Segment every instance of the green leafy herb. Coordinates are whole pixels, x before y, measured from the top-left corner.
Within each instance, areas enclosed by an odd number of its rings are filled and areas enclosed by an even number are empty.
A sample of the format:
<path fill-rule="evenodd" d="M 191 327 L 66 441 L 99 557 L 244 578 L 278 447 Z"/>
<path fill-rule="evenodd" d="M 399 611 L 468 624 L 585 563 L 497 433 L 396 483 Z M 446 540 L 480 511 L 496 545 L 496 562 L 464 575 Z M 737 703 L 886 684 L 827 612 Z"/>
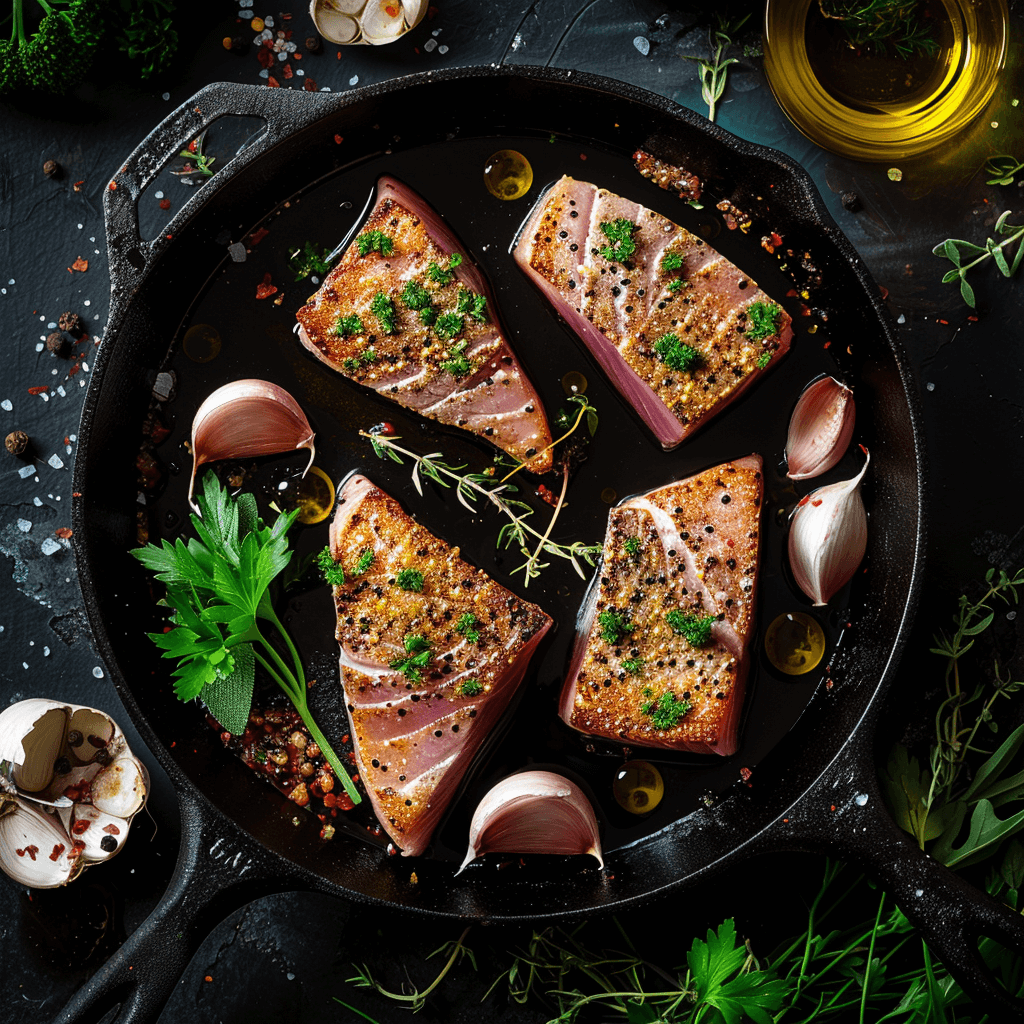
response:
<path fill-rule="evenodd" d="M 476 628 L 480 623 L 476 616 L 470 612 L 462 614 L 456 624 L 455 629 L 466 638 L 466 640 L 472 643 L 477 643 L 480 638 L 480 631 Z"/>
<path fill-rule="evenodd" d="M 458 378 L 469 374 L 474 368 L 474 364 L 463 354 L 469 342 L 463 340 L 452 347 L 448 354 L 449 358 L 439 364 L 441 368 Z"/>
<path fill-rule="evenodd" d="M 690 702 L 684 699 L 677 699 L 671 691 L 665 691 L 657 701 L 648 700 L 641 705 L 642 713 L 650 717 L 655 728 L 661 730 L 667 730 L 675 727 L 679 722 L 692 708 Z"/>
<path fill-rule="evenodd" d="M 464 318 L 457 313 L 449 312 L 437 316 L 433 326 L 435 333 L 444 338 L 451 338 L 462 332 L 464 328 Z"/>
<path fill-rule="evenodd" d="M 433 282 L 441 286 L 449 285 L 455 279 L 454 269 L 462 264 L 463 260 L 462 254 L 454 253 L 447 259 L 447 267 L 442 267 L 435 262 L 431 262 L 428 268 L 427 273 L 428 278 Z"/>
<path fill-rule="evenodd" d="M 626 552 L 631 556 L 637 556 L 642 550 L 642 545 L 639 537 L 631 537 L 626 539 L 623 546 Z"/>
<path fill-rule="evenodd" d="M 765 351 L 759 355 L 756 361 L 756 365 L 759 369 L 763 369 L 767 367 L 771 361 L 774 353 L 769 351 Z"/>
<path fill-rule="evenodd" d="M 177 50 L 179 38 L 172 19 L 175 9 L 174 0 L 120 0 L 119 5 L 123 30 L 116 40 L 120 51 L 137 64 L 139 78 L 148 79 L 168 69 Z M 102 6 L 96 3 L 95 8 L 102 11 Z"/>
<path fill-rule="evenodd" d="M 621 661 L 623 669 L 627 672 L 633 675 L 639 675 L 643 673 L 645 665 L 644 659 L 638 658 L 632 658 Z"/>
<path fill-rule="evenodd" d="M 460 688 L 460 692 L 462 696 L 471 697 L 479 695 L 484 689 L 483 685 L 477 679 L 469 678 L 462 681 Z"/>
<path fill-rule="evenodd" d="M 715 620 L 715 616 L 711 615 L 702 617 L 687 613 L 679 609 L 672 609 L 666 615 L 666 621 L 676 634 L 683 635 L 692 646 L 699 647 L 706 645 L 711 639 L 711 627 Z"/>
<path fill-rule="evenodd" d="M 961 239 L 947 239 L 933 248 L 934 255 L 948 259 L 954 264 L 954 268 L 946 273 L 942 279 L 943 283 L 951 283 L 959 278 L 962 298 L 967 305 L 974 308 L 976 303 L 974 290 L 967 280 L 968 271 L 991 257 L 1004 277 L 1008 278 L 1014 275 L 1024 257 L 1024 227 L 1007 224 L 1008 210 L 996 220 L 995 231 L 997 236 L 1004 236 L 1000 243 L 990 236 L 983 247 Z M 1007 260 L 1007 253 L 1011 253 L 1014 242 L 1019 242 L 1017 249 L 1011 260 Z M 964 263 L 965 258 L 971 261 Z"/>
<path fill-rule="evenodd" d="M 361 575 L 367 571 L 374 561 L 375 557 L 375 552 L 371 549 L 366 549 L 361 555 L 353 572 L 353 575 Z"/>
<path fill-rule="evenodd" d="M 466 289 L 460 289 L 457 298 L 456 311 L 470 316 L 480 323 L 486 322 L 488 318 L 486 307 L 487 300 L 485 296 L 470 291 Z"/>
<path fill-rule="evenodd" d="M 403 641 L 405 650 L 409 657 L 393 659 L 390 663 L 391 668 L 401 672 L 408 679 L 412 682 L 420 682 L 422 678 L 422 671 L 431 661 L 431 644 L 426 638 L 419 634 L 407 634 Z"/>
<path fill-rule="evenodd" d="M 179 152 L 179 156 L 184 157 L 186 161 L 182 168 L 171 172 L 174 175 L 190 179 L 194 175 L 199 175 L 203 178 L 212 177 L 215 172 L 212 168 L 212 164 L 216 162 L 216 158 L 205 153 L 204 148 L 206 132 L 204 131 L 189 143 L 187 147 Z"/>
<path fill-rule="evenodd" d="M 819 0 L 819 7 L 825 18 L 837 20 L 841 25 L 852 47 L 886 53 L 890 46 L 897 55 L 906 59 L 916 52 L 933 56 L 938 50 L 938 44 L 934 38 L 930 27 L 920 21 L 918 0 Z"/>
<path fill-rule="evenodd" d="M 675 251 L 669 251 L 664 254 L 661 261 L 661 269 L 664 271 L 670 271 L 680 269 L 683 265 L 684 260 L 681 254 Z"/>
<path fill-rule="evenodd" d="M 408 308 L 417 311 L 424 309 L 431 303 L 431 293 L 420 284 L 414 280 L 410 279 L 406 284 L 402 292 L 401 298 Z"/>
<path fill-rule="evenodd" d="M 435 323 L 438 315 L 436 308 L 432 306 L 427 306 L 420 310 L 419 311 L 419 318 L 422 324 L 429 327 Z"/>
<path fill-rule="evenodd" d="M 593 437 L 597 431 L 599 423 L 599 415 L 596 407 L 591 404 L 585 395 L 572 395 L 568 400 L 568 405 L 559 409 L 554 422 L 557 428 L 566 432 L 555 444 L 565 440 L 576 428 L 580 422 L 585 419 L 589 436 Z"/>
<path fill-rule="evenodd" d="M 631 622 L 624 616 L 613 610 L 605 610 L 598 615 L 598 622 L 601 627 L 601 638 L 606 642 L 613 645 L 618 645 L 630 634 L 635 630 L 635 624 Z"/>
<path fill-rule="evenodd" d="M 702 361 L 701 353 L 696 349 L 682 341 L 676 334 L 666 333 L 657 340 L 654 347 L 655 351 L 660 358 L 670 369 L 681 372 L 691 371 L 700 365 Z"/>
<path fill-rule="evenodd" d="M 683 287 L 688 287 L 691 282 L 678 278 L 668 281 L 667 287 L 668 291 L 674 295 L 678 293 Z"/>
<path fill-rule="evenodd" d="M 985 173 L 992 176 L 985 184 L 1005 186 L 1013 184 L 1017 174 L 1024 170 L 1024 164 L 1009 154 L 998 154 L 990 157 L 984 166 Z"/>
<path fill-rule="evenodd" d="M 344 337 L 353 334 L 358 334 L 363 333 L 365 329 L 361 318 L 357 315 L 352 315 L 339 317 L 335 324 L 334 331 L 336 335 Z"/>
<path fill-rule="evenodd" d="M 378 230 L 370 230 L 362 234 L 356 239 L 357 249 L 360 256 L 364 257 L 373 252 L 377 252 L 386 257 L 391 256 L 394 250 L 394 239 Z"/>
<path fill-rule="evenodd" d="M 150 634 L 151 639 L 176 666 L 173 673 L 175 694 L 183 701 L 200 697 L 223 727 L 236 735 L 244 730 L 251 704 L 255 665 L 259 665 L 288 696 L 354 803 L 362 801 L 346 770 L 311 716 L 307 704 L 305 675 L 297 649 L 273 608 L 270 585 L 288 566 L 293 556 L 286 535 L 299 510 L 279 515 L 272 528 L 261 523 L 253 495 L 244 493 L 236 501 L 219 483 L 214 473 L 208 472 L 196 500 L 201 514 L 190 516 L 197 536 L 186 542 L 179 537 L 174 544 L 165 539 L 160 546 L 150 544 L 131 552 L 167 586 L 166 603 L 172 609 L 171 630 Z M 290 665 L 265 634 L 266 623 L 287 650 Z"/>
<path fill-rule="evenodd" d="M 377 319 L 383 332 L 387 334 L 395 333 L 397 315 L 393 300 L 382 292 L 378 292 L 374 297 L 371 303 L 371 311 Z"/>
<path fill-rule="evenodd" d="M 343 360 L 343 366 L 345 370 L 354 371 L 377 360 L 377 355 L 374 348 L 370 347 L 355 357 L 349 357 Z"/>
<path fill-rule="evenodd" d="M 314 274 L 323 274 L 329 270 L 330 264 L 327 260 L 330 251 L 325 248 L 321 251 L 320 247 L 314 242 L 307 241 L 302 248 L 296 249 L 289 255 L 288 260 L 289 267 L 295 275 L 294 281 L 299 281 Z"/>
<path fill-rule="evenodd" d="M 599 225 L 601 230 L 608 239 L 610 244 L 599 247 L 599 251 L 604 258 L 609 261 L 627 264 L 636 251 L 636 244 L 632 238 L 632 234 L 637 227 L 633 222 L 625 218 L 619 218 L 611 222 L 603 222 Z"/>
<path fill-rule="evenodd" d="M 422 592 L 424 581 L 423 573 L 419 570 L 410 568 L 402 569 L 396 576 L 395 583 L 400 589 L 407 591 Z"/>
<path fill-rule="evenodd" d="M 753 301 L 746 309 L 747 323 L 745 333 L 747 338 L 752 341 L 761 341 L 778 333 L 781 314 L 781 308 L 776 304 L 762 300 Z"/>
<path fill-rule="evenodd" d="M 727 80 L 728 66 L 739 62 L 736 58 L 726 58 L 725 54 L 733 44 L 733 37 L 750 17 L 749 13 L 738 20 L 730 20 L 725 14 L 716 14 L 717 28 L 709 30 L 709 41 L 711 49 L 711 58 L 684 57 L 684 59 L 696 60 L 698 65 L 702 98 L 709 108 L 708 119 L 714 122 L 717 103 L 723 95 Z"/>
<path fill-rule="evenodd" d="M 326 583 L 333 586 L 342 586 L 345 582 L 345 576 L 343 568 L 340 563 L 335 561 L 331 553 L 330 546 L 326 545 L 317 555 L 317 564 Z"/>

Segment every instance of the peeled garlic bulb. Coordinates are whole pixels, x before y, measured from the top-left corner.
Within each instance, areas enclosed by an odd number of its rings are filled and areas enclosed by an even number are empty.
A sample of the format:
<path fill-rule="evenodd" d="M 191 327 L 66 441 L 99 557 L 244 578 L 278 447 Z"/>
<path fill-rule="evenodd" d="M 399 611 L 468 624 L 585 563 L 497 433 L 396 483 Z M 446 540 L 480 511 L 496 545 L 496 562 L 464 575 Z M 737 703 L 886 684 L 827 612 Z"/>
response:
<path fill-rule="evenodd" d="M 839 463 L 848 448 L 853 435 L 855 420 L 855 406 L 852 390 L 832 377 L 824 377 L 808 386 L 799 397 L 790 420 L 786 448 L 788 469 L 787 476 L 793 479 L 811 478 L 824 473 Z"/>
<path fill-rule="evenodd" d="M 857 476 L 851 479 L 819 488 L 801 500 L 792 517 L 788 541 L 789 560 L 795 581 L 802 591 L 818 606 L 823 606 L 853 577 L 865 554 L 867 542 L 867 517 L 859 487 L 870 462 L 870 454 L 864 449 L 866 458 L 865 465 Z"/>
<path fill-rule="evenodd" d="M 270 382 L 257 379 L 241 379 L 218 388 L 202 403 L 193 420 L 191 442 L 193 457 L 193 467 L 188 497 L 191 504 L 197 470 L 201 464 L 227 458 L 244 458 L 285 452 L 307 447 L 310 451 L 309 468 L 315 456 L 314 434 L 300 406 L 286 390 Z"/>
<path fill-rule="evenodd" d="M 21 884 L 42 888 L 55 887 L 73 880 L 86 864 L 106 860 L 119 851 L 126 838 L 133 816 L 144 806 L 149 788 L 148 772 L 130 750 L 118 725 L 101 710 L 35 697 L 12 705 L 0 712 L 0 868 Z"/>
<path fill-rule="evenodd" d="M 427 0 L 312 0 L 309 12 L 320 35 L 329 42 L 343 45 L 352 44 L 379 45 L 393 41 L 421 22 L 427 10 Z"/>
<path fill-rule="evenodd" d="M 515 854 L 539 853 L 554 854 L 590 854 L 596 858 L 600 866 L 604 866 L 596 818 L 589 800 L 577 785 L 561 775 L 537 770 L 512 775 L 495 785 L 482 799 L 472 818 L 467 854 L 459 870 L 463 870 L 472 860 L 488 852 Z"/>

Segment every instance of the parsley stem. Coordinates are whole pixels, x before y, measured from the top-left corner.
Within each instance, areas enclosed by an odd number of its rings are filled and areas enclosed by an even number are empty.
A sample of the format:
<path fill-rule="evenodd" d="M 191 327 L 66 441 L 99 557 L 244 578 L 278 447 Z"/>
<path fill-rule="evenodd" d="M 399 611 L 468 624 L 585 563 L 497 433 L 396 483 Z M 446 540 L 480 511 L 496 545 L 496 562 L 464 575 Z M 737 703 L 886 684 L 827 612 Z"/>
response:
<path fill-rule="evenodd" d="M 278 633 L 284 641 L 290 652 L 295 670 L 294 677 L 301 689 L 305 684 L 305 674 L 300 656 L 286 629 L 278 617 L 272 606 L 262 611 L 263 616 L 274 625 Z"/>

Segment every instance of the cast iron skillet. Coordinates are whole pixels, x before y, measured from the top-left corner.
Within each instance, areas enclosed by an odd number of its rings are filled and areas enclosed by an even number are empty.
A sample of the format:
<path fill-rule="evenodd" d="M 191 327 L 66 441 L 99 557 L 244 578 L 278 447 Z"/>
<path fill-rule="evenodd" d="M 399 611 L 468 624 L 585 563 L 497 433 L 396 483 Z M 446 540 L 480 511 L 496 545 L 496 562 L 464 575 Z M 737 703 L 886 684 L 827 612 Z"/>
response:
<path fill-rule="evenodd" d="M 583 915 L 632 906 L 764 851 L 818 850 L 858 863 L 878 878 L 965 988 L 993 1006 L 1016 1013 L 976 953 L 982 932 L 1015 947 L 1024 946 L 1024 923 L 920 852 L 886 815 L 875 778 L 873 736 L 917 602 L 924 549 L 924 463 L 914 382 L 877 288 L 827 213 L 807 174 L 782 154 L 742 141 L 664 98 L 621 83 L 568 71 L 522 67 L 481 67 L 414 76 L 336 96 L 224 84 L 207 87 L 166 119 L 117 171 L 105 196 L 112 285 L 111 313 L 86 400 L 75 473 L 74 535 L 87 612 L 102 656 L 137 727 L 176 785 L 182 813 L 182 845 L 172 882 L 159 908 L 70 1002 L 58 1020 L 97 1018 L 118 1002 L 122 1021 L 154 1020 L 194 950 L 216 921 L 260 893 L 305 888 L 435 916 L 509 922 Z M 155 374 L 165 366 L 169 342 L 234 242 L 296 190 L 330 176 L 350 161 L 471 135 L 482 124 L 493 137 L 561 133 L 627 154 L 655 136 L 754 218 L 754 237 L 774 229 L 801 253 L 811 251 L 823 277 L 814 300 L 856 344 L 851 359 L 872 453 L 872 520 L 855 633 L 832 657 L 830 686 L 819 685 L 792 730 L 757 764 L 752 786 L 733 786 L 712 807 L 702 807 L 609 854 L 606 872 L 584 871 L 545 880 L 534 874 L 453 873 L 451 862 L 386 858 L 379 849 L 341 837 L 327 849 L 266 804 L 265 788 L 221 748 L 193 708 L 180 709 L 150 677 L 155 654 L 143 636 L 152 604 L 129 550 L 135 544 L 136 487 L 131 469 Z M 137 198 L 167 160 L 224 113 L 263 117 L 266 131 L 198 193 L 155 241 L 142 242 L 138 229 Z"/>

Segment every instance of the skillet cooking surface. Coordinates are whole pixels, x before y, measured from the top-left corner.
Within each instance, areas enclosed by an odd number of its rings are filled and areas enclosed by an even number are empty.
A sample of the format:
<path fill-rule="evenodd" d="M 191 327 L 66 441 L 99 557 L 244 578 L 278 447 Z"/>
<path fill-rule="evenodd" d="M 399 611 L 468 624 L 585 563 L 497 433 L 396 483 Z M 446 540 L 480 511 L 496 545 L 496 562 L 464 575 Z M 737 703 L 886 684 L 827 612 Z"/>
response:
<path fill-rule="evenodd" d="M 506 69 L 482 89 L 470 73 L 370 90 L 358 97 L 312 97 L 327 118 L 207 186 L 153 249 L 140 288 L 120 305 L 90 393 L 78 537 L 94 627 L 131 711 L 176 781 L 191 780 L 222 813 L 292 863 L 349 893 L 439 912 L 516 917 L 625 902 L 692 875 L 737 849 L 787 807 L 832 759 L 882 688 L 908 612 L 918 550 L 920 472 L 911 411 L 887 321 L 852 252 L 823 212 L 806 177 L 775 154 L 734 140 L 699 118 L 633 89 L 612 96 L 600 81 L 533 80 Z M 317 431 L 317 464 L 336 482 L 357 468 L 394 495 L 429 529 L 462 548 L 465 557 L 554 615 L 556 628 L 535 656 L 512 724 L 437 834 L 433 859 L 388 858 L 380 846 L 340 835 L 323 845 L 311 814 L 291 824 L 296 809 L 224 750 L 198 708 L 174 700 L 166 666 L 142 634 L 158 621 L 141 571 L 126 552 L 135 542 L 136 489 L 131 478 L 152 381 L 157 370 L 175 373 L 176 393 L 160 410 L 173 432 L 157 449 L 166 484 L 145 502 L 152 539 L 185 531 L 189 457 L 183 448 L 196 407 L 213 388 L 239 377 L 266 377 L 292 391 Z M 609 789 L 623 751 L 586 742 L 558 723 L 555 708 L 585 582 L 556 560 L 524 590 L 517 551 L 494 551 L 502 518 L 486 509 L 471 517 L 448 492 L 429 485 L 420 499 L 405 467 L 377 459 L 357 431 L 387 419 L 409 448 L 479 471 L 491 463 L 491 448 L 411 415 L 330 371 L 302 349 L 292 332 L 294 313 L 317 286 L 292 280 L 286 256 L 309 239 L 332 249 L 354 224 L 380 173 L 402 178 L 439 210 L 490 278 L 507 333 L 552 417 L 566 399 L 560 380 L 570 371 L 582 372 L 601 420 L 553 537 L 601 543 L 612 489 L 616 500 L 757 450 L 765 461 L 765 506 L 758 626 L 740 751 L 731 759 L 686 757 L 635 749 L 631 756 L 656 762 L 666 778 L 666 799 L 653 815 L 637 821 L 618 809 Z M 705 238 L 790 310 L 797 331 L 792 350 L 750 393 L 673 453 L 662 451 L 515 265 L 507 250 L 535 196 L 564 172 L 640 201 Z M 857 447 L 831 474 L 793 489 L 781 465 L 790 410 L 803 387 L 822 372 L 839 375 L 855 386 L 858 420 L 855 438 L 873 453 L 865 491 L 870 516 L 867 570 L 820 617 L 830 643 L 819 670 L 786 679 L 769 668 L 761 652 L 762 629 L 780 612 L 809 608 L 783 567 L 784 511 L 815 485 L 853 475 L 863 462 Z M 497 874 L 496 859 L 451 880 L 452 863 L 464 854 L 468 815 L 489 784 L 531 761 L 566 769 L 589 787 L 601 819 L 609 870 L 603 875 L 581 860 Z M 345 733 L 329 588 L 318 587 L 291 600 L 285 619 L 317 684 L 310 703 L 332 740 Z M 705 210 L 695 210 L 641 178 L 628 157 L 652 135 L 668 133 L 710 185 Z M 504 204 L 485 191 L 482 175 L 487 156 L 502 148 L 518 149 L 533 165 L 534 185 L 524 200 Z M 805 317 L 780 262 L 796 266 L 808 250 L 824 278 L 811 301 L 828 315 Z M 189 326 L 211 324 L 223 338 L 220 354 L 207 364 L 189 360 L 179 344 Z M 265 497 L 306 461 L 300 455 L 262 460 L 249 486 Z M 749 233 L 725 230 L 712 204 L 724 197 L 760 216 Z M 324 547 L 326 522 L 292 533 L 300 556 Z M 769 231 L 778 230 L 797 256 L 768 255 L 758 242 Z M 280 305 L 254 296 L 266 273 L 285 295 Z M 549 506 L 531 496 L 538 479 L 521 473 L 539 524 L 545 524 Z M 247 240 L 246 262 L 232 263 L 225 246 Z M 408 110 L 436 110 L 429 124 L 409 125 Z M 754 789 L 738 784 L 741 766 L 756 769 Z M 269 232 L 254 245 L 248 236 L 261 226 Z M 819 685 L 828 664 L 834 686 Z"/>

